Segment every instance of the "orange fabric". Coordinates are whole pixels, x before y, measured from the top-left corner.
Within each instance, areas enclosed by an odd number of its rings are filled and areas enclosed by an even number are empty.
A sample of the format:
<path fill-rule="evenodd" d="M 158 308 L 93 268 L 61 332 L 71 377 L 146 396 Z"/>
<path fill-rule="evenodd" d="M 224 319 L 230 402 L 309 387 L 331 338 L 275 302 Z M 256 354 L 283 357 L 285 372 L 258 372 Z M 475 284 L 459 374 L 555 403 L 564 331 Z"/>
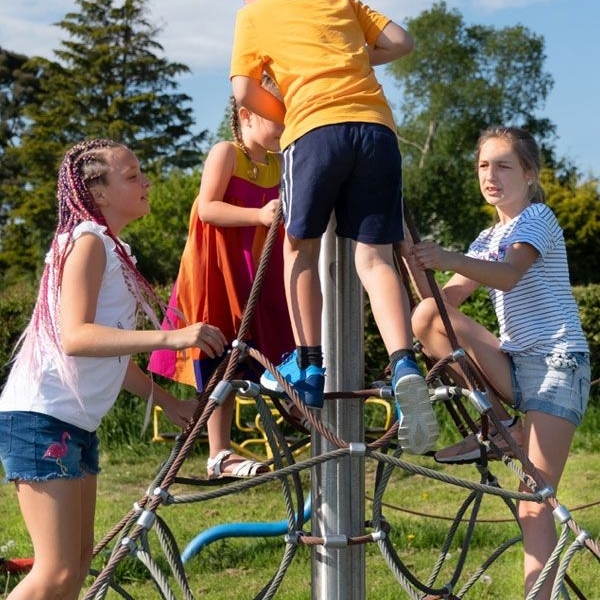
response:
<path fill-rule="evenodd" d="M 181 259 L 179 271 L 169 305 L 182 313 L 185 321 L 170 310 L 168 316 L 177 328 L 195 322 L 207 322 L 220 328 L 230 344 L 236 338 L 255 277 L 268 229 L 264 226 L 248 227 L 217 227 L 202 223 L 198 217 L 196 200 L 192 208 L 187 242 Z M 261 292 L 250 327 L 250 338 L 245 340 L 261 351 L 273 362 L 278 363 L 283 353 L 293 348 L 293 338 L 285 298 L 283 278 L 283 227 L 272 252 Z M 279 195 L 280 165 L 274 156 L 270 156 L 269 165 L 260 166 L 258 179 L 252 182 L 248 177 L 250 166 L 244 154 L 238 149 L 237 169 L 226 190 L 225 201 L 241 206 L 260 207 Z M 198 349 L 181 352 L 161 350 L 152 353 L 149 368 L 153 372 L 177 381 L 202 388 L 215 365 Z M 169 324 L 166 318 L 163 328 L 168 328 Z"/>

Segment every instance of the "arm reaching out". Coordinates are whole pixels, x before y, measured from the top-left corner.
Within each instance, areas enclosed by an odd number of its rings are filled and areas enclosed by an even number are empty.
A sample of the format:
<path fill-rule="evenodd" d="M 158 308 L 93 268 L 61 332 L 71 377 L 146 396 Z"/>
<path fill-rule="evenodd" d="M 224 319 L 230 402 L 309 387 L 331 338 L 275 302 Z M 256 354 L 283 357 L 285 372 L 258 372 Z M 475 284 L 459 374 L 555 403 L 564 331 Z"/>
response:
<path fill-rule="evenodd" d="M 164 389 L 152 381 L 140 368 L 133 360 L 130 360 L 125 377 L 123 388 L 133 394 L 142 398 L 149 399 L 153 394 L 153 403 L 161 407 L 169 420 L 174 424 L 183 429 L 188 425 L 198 404 L 196 400 L 180 400 Z"/>
<path fill-rule="evenodd" d="M 413 247 L 412 251 L 417 265 L 422 269 L 433 269 L 453 271 L 472 281 L 498 290 L 509 291 L 516 285 L 539 256 L 534 247 L 526 243 L 515 243 L 508 247 L 504 261 L 498 262 L 478 259 L 456 252 L 445 249 L 433 242 L 421 242 Z"/>

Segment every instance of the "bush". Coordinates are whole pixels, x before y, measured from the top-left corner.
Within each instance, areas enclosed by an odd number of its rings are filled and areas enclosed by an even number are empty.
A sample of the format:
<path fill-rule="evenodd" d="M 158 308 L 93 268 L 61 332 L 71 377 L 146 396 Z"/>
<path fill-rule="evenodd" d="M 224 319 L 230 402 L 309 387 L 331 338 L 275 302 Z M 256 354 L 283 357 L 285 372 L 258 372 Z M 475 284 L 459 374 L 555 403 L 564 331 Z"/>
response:
<path fill-rule="evenodd" d="M 18 340 L 28 323 L 35 303 L 37 289 L 31 285 L 21 284 L 0 294 L 0 386 L 3 386 L 9 372 L 11 356 Z"/>
<path fill-rule="evenodd" d="M 14 346 L 29 320 L 35 300 L 36 290 L 33 286 L 21 285 L 0 293 L 0 386 L 4 385 L 9 369 L 8 363 Z M 140 438 L 140 431 L 143 420 L 145 403 L 123 391 L 116 406 L 104 419 L 100 434 L 104 442 L 111 444 L 134 445 L 138 442 L 147 442 L 151 432 Z M 590 345 L 593 381 L 599 377 L 600 339 L 600 284 L 574 287 L 574 294 L 579 307 L 583 327 Z M 368 383 L 380 377 L 388 362 L 387 354 L 367 305 L 365 316 L 366 329 L 365 334 L 365 361 L 366 379 Z M 465 312 L 493 331 L 498 329 L 494 313 L 485 291 L 481 288 L 463 307 Z M 171 293 L 171 285 L 157 287 L 157 292 L 160 298 L 166 301 Z M 171 390 L 178 396 L 193 397 L 174 383 Z M 139 354 L 135 358 L 139 365 L 145 369 L 149 355 Z M 597 403 L 600 393 L 596 384 L 592 389 L 591 403 Z M 171 387 L 168 383 L 164 387 Z"/>
<path fill-rule="evenodd" d="M 583 328 L 590 348 L 592 371 L 592 380 L 600 378 L 600 318 L 600 284 L 591 284 L 586 286 L 576 286 L 573 288 L 576 301 L 578 305 Z"/>

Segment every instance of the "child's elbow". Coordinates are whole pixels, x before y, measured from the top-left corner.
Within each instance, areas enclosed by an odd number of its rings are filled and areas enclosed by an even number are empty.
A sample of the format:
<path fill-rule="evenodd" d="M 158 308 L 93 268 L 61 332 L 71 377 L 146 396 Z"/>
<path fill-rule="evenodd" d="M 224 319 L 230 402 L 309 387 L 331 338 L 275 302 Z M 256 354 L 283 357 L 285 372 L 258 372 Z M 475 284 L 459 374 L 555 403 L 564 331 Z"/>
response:
<path fill-rule="evenodd" d="M 400 26 L 391 21 L 384 29 L 377 41 L 376 45 L 384 49 L 394 59 L 400 58 L 409 54 L 414 50 L 414 40 L 410 33 Z"/>
<path fill-rule="evenodd" d="M 61 340 L 61 344 L 63 352 L 66 356 L 73 357 L 80 355 L 79 346 L 71 337 L 62 335 Z"/>
<path fill-rule="evenodd" d="M 396 44 L 397 53 L 401 56 L 405 56 L 409 54 L 413 51 L 414 47 L 414 40 L 412 36 L 405 31 L 404 34 L 400 40 Z"/>
<path fill-rule="evenodd" d="M 251 96 L 253 80 L 245 76 L 233 76 L 231 79 L 232 93 L 237 103 L 241 105 L 245 105 L 250 97 Z"/>

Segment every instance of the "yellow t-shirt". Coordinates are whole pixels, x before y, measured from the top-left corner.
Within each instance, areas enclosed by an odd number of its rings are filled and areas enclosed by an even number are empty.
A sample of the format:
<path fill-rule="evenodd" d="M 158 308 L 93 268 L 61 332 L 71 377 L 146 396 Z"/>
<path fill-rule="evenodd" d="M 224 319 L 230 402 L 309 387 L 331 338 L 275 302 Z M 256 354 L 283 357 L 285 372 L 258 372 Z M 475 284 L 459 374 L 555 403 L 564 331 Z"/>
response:
<path fill-rule="evenodd" d="M 390 19 L 371 9 L 357 0 L 257 0 L 237 12 L 230 76 L 245 76 L 260 80 L 264 70 L 271 75 L 280 88 L 286 109 L 285 129 L 280 142 L 284 148 L 307 132 L 323 125 L 347 122 L 366 122 L 383 124 L 396 132 L 392 112 L 370 63 L 365 44 L 373 46 L 377 38 Z"/>

